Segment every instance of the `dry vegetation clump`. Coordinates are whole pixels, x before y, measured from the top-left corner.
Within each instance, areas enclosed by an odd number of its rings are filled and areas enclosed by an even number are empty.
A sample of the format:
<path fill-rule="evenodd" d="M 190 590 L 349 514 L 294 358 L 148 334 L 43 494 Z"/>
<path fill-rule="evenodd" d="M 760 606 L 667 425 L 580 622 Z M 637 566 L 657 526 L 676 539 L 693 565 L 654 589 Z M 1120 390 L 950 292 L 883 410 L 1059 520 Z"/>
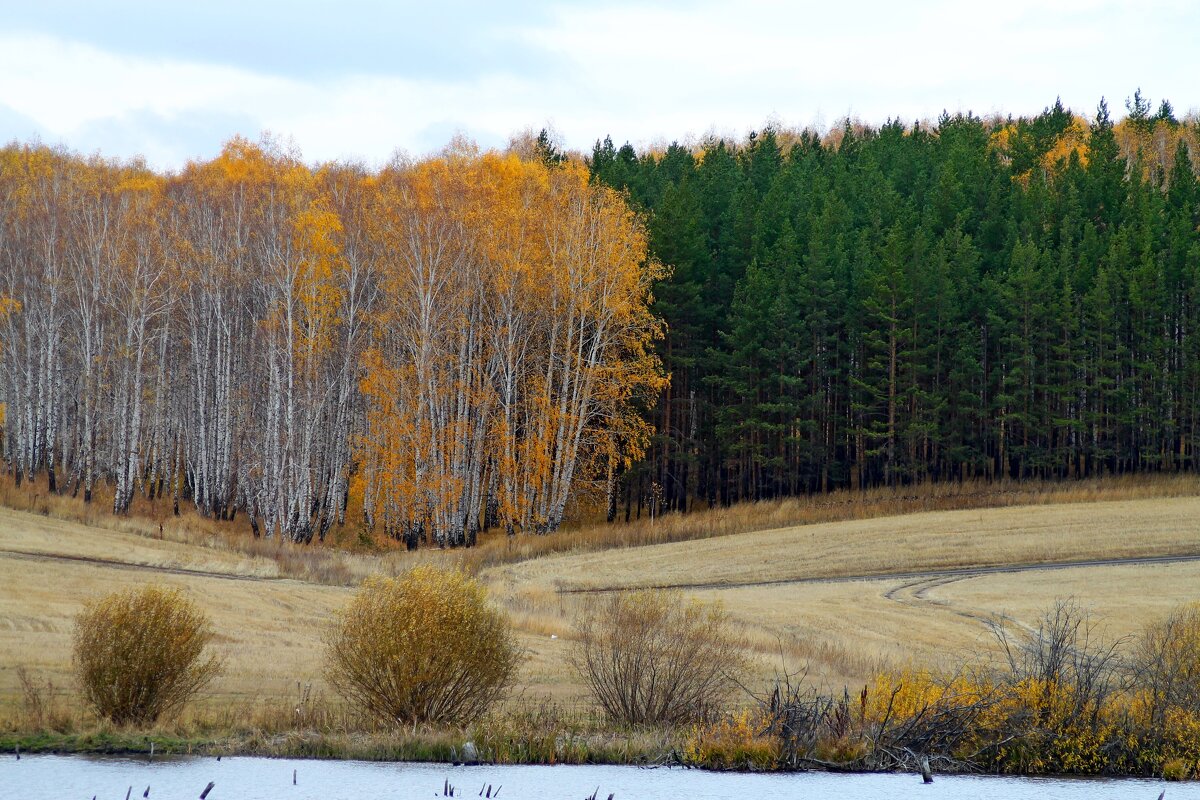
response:
<path fill-rule="evenodd" d="M 83 696 L 98 715 L 119 725 L 153 723 L 163 714 L 177 710 L 206 686 L 220 670 L 221 662 L 217 656 L 206 652 L 215 635 L 205 614 L 178 590 L 148 586 L 114 593 L 87 605 L 76 618 L 73 643 L 73 661 Z"/>
<path fill-rule="evenodd" d="M 577 638 L 570 659 L 598 703 L 613 720 L 626 724 L 682 724 L 707 719 L 718 713 L 744 666 L 741 644 L 732 631 L 729 617 L 722 607 L 684 600 L 678 593 L 658 591 L 642 591 L 625 594 L 612 594 L 585 607 L 576 622 Z"/>
<path fill-rule="evenodd" d="M 463 723 L 479 718 L 503 693 L 514 678 L 520 654 L 506 617 L 489 606 L 483 586 L 461 573 L 423 564 L 400 578 L 370 578 L 339 615 L 327 638 L 327 677 L 333 688 L 363 713 L 386 725 L 426 722 Z"/>
<path fill-rule="evenodd" d="M 1172 712 L 1185 712 L 1200 715 L 1200 604 L 1193 604 L 1179 609 L 1165 619 L 1146 628 L 1135 643 L 1129 665 L 1131 680 L 1142 689 L 1142 701 L 1151 726 L 1162 727 Z"/>
<path fill-rule="evenodd" d="M 710 722 L 692 726 L 685 740 L 681 755 L 686 764 L 719 770 L 743 770 L 757 771 L 777 769 L 781 763 L 781 737 L 775 735 L 772 718 L 762 709 L 745 708 L 729 713 Z"/>
<path fill-rule="evenodd" d="M 71 716 L 59 705 L 59 691 L 52 680 L 37 678 L 26 666 L 20 666 L 15 670 L 21 692 L 21 716 L 20 723 L 27 729 L 35 731 L 53 730 L 62 732 L 70 729 L 72 722 Z"/>

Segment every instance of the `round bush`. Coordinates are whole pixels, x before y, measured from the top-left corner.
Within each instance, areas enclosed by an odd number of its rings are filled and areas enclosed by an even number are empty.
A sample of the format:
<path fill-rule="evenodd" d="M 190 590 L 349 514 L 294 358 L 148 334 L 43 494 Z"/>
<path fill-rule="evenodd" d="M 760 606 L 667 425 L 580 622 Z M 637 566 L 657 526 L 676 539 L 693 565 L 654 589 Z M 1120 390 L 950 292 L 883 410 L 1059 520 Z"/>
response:
<path fill-rule="evenodd" d="M 745 664 L 738 641 L 731 630 L 728 615 L 719 607 L 685 601 L 679 594 L 660 591 L 639 591 L 626 594 L 615 593 L 586 607 L 575 623 L 578 636 L 570 659 L 597 701 L 614 720 L 628 724 L 678 724 L 699 721 L 713 716 L 720 708 Z"/>
<path fill-rule="evenodd" d="M 425 722 L 462 723 L 477 719 L 508 688 L 518 664 L 518 649 L 506 618 L 488 605 L 485 591 L 477 582 L 457 572 L 422 565 L 398 579 L 369 579 L 340 613 L 327 638 L 327 676 L 334 689 L 363 712 L 386 724 Z"/>
<path fill-rule="evenodd" d="M 152 723 L 165 713 L 175 711 L 207 685 L 221 668 L 218 657 L 204 654 L 214 635 L 207 617 L 178 590 L 149 586 L 114 593 L 87 604 L 75 621 L 72 658 L 84 697 L 98 715 L 120 725 Z"/>

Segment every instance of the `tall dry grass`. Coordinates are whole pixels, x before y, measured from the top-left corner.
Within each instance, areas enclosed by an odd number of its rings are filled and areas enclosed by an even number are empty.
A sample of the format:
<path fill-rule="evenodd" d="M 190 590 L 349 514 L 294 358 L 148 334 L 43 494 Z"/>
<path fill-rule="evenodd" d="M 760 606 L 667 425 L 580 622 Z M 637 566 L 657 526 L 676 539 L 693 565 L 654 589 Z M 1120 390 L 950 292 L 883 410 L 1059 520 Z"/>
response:
<path fill-rule="evenodd" d="M 21 691 L 20 704 L 10 725 L 19 726 L 23 729 L 38 732 L 51 730 L 60 732 L 70 730 L 74 722 L 62 699 L 63 691 L 50 679 L 37 676 L 23 665 L 17 667 L 16 672 Z"/>
<path fill-rule="evenodd" d="M 561 553 L 588 552 L 712 538 L 756 531 L 821 523 L 879 518 L 921 512 L 1195 496 L 1200 495 L 1200 476 L 1176 474 L 1127 476 L 1071 481 L 990 482 L 982 481 L 950 482 L 857 491 L 840 490 L 824 494 L 745 503 L 624 523 L 587 525 L 547 535 L 486 536 L 462 561 L 472 571 Z"/>

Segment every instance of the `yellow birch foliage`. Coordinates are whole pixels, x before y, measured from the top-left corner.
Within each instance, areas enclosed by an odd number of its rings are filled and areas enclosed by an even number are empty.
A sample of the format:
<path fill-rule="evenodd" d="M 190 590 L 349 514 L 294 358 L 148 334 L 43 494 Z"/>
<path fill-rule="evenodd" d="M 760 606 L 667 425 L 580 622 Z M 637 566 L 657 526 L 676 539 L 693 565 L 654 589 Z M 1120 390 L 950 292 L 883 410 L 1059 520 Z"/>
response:
<path fill-rule="evenodd" d="M 255 533 L 307 541 L 343 521 L 352 498 L 369 525 L 410 543 L 471 544 L 483 528 L 543 532 L 557 529 L 570 509 L 594 501 L 645 450 L 652 431 L 639 414 L 666 379 L 651 346 L 662 326 L 649 312 L 651 285 L 662 269 L 649 258 L 646 229 L 619 193 L 591 183 L 584 164 L 548 165 L 455 142 L 440 156 L 412 163 L 398 161 L 377 172 L 344 163 L 312 168 L 281 143 L 234 138 L 211 161 L 190 163 L 177 175 L 157 176 L 142 163 L 87 159 L 44 147 L 0 147 L 0 250 L 12 256 L 0 290 L 0 337 L 17 346 L 15 314 L 42 315 L 21 340 L 45 375 L 11 375 L 60 393 L 50 376 L 70 363 L 81 372 L 78 402 L 54 405 L 71 413 L 33 412 L 34 388 L 10 386 L 9 397 L 26 397 L 16 432 L 26 471 L 68 458 L 87 499 L 96 481 L 116 484 L 115 510 L 124 510 L 137 492 L 165 492 L 218 519 L 244 510 Z M 71 336 L 49 335 L 67 324 Z"/>
<path fill-rule="evenodd" d="M 540 532 L 558 527 L 568 502 L 585 486 L 630 463 L 643 453 L 651 432 L 635 411 L 635 399 L 658 391 L 664 377 L 649 344 L 661 331 L 649 311 L 649 287 L 660 269 L 648 259 L 646 234 L 638 218 L 616 192 L 590 184 L 583 165 L 554 166 L 458 147 L 442 157 L 386 170 L 381 176 L 369 217 L 383 300 L 375 317 L 375 334 L 360 387 L 368 403 L 366 433 L 358 443 L 364 470 L 359 484 L 369 519 L 413 545 L 420 539 L 450 545 L 469 544 L 486 524 Z"/>
<path fill-rule="evenodd" d="M 1045 154 L 1042 159 L 1042 166 L 1048 172 L 1057 174 L 1068 164 L 1073 154 L 1077 157 L 1081 166 L 1086 167 L 1088 159 L 1088 141 L 1090 133 L 1086 121 L 1078 117 L 1073 117 L 1071 122 L 1065 131 L 1056 138 L 1053 145 Z"/>

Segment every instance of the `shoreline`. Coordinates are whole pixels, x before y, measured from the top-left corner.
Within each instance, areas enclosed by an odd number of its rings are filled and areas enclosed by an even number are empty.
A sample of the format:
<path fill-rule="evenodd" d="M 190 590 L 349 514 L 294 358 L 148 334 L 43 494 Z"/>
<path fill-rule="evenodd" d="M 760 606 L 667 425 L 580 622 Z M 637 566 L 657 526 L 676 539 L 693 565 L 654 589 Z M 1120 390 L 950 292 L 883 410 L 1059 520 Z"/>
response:
<path fill-rule="evenodd" d="M 0 733 L 0 756 L 25 755 L 90 755 L 113 756 L 301 758 L 316 760 L 429 763 L 556 766 L 560 765 L 667 766 L 698 768 L 681 761 L 682 735 L 671 749 L 648 748 L 635 741 L 642 732 L 621 733 L 614 731 L 584 734 L 560 733 L 552 754 L 516 744 L 497 754 L 492 746 L 482 745 L 484 758 L 467 763 L 457 753 L 465 742 L 478 740 L 461 731 L 445 730 L 412 733 L 343 733 L 327 734 L 315 731 L 297 731 L 285 733 L 248 732 L 206 737 L 132 731 L 99 730 L 86 732 Z"/>
<path fill-rule="evenodd" d="M 145 757 L 149 759 L 246 758 L 317 761 L 442 765 L 447 767 L 476 766 L 508 767 L 523 766 L 606 766 L 657 769 L 661 768 L 736 774 L 792 774 L 815 773 L 853 776 L 891 774 L 921 774 L 905 770 L 876 770 L 811 763 L 801 767 L 778 766 L 767 768 L 750 764 L 736 767 L 689 764 L 682 759 L 679 749 L 625 751 L 623 758 L 611 750 L 588 750 L 584 758 L 572 758 L 583 753 L 565 747 L 558 758 L 514 758 L 511 752 L 501 759 L 457 760 L 456 745 L 448 745 L 450 731 L 431 731 L 429 736 L 405 734 L 323 734 L 315 731 L 274 734 L 250 734 L 208 738 L 175 736 L 134 731 L 98 731 L 83 733 L 0 733 L 0 757 L 26 756 Z M 1200 778 L 1180 779 L 1160 775 L 1107 772 L 1085 773 L 1023 773 L 976 770 L 942 771 L 934 772 L 934 776 L 1015 778 L 1033 780 L 1149 780 L 1189 784 L 1200 784 Z M 573 738 L 580 739 L 619 735 L 610 732 Z M 468 740 L 459 734 L 460 743 Z"/>

